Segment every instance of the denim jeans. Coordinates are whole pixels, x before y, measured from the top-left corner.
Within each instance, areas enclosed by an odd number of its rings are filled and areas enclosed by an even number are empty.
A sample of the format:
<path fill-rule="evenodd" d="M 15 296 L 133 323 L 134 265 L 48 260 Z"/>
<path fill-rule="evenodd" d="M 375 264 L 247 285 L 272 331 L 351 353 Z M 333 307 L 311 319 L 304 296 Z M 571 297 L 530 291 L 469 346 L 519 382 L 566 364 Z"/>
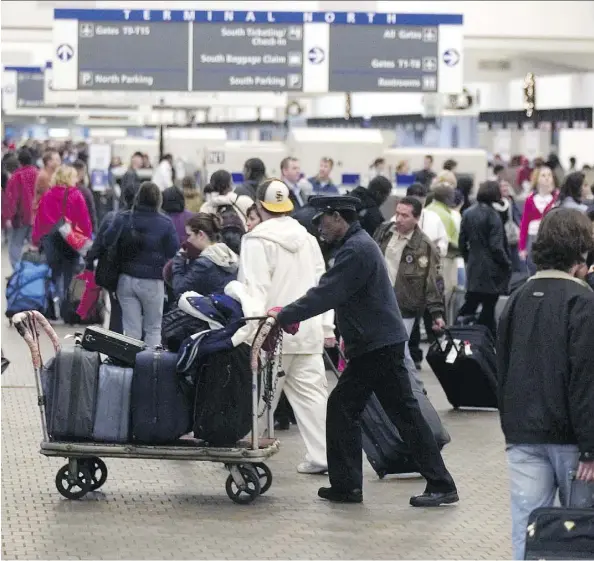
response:
<path fill-rule="evenodd" d="M 404 364 L 409 373 L 412 389 L 418 389 L 424 392 L 424 385 L 420 377 L 410 352 L 408 340 L 405 344 L 404 355 Z M 414 326 L 416 318 L 403 318 L 403 321 L 409 338 Z"/>
<path fill-rule="evenodd" d="M 151 347 L 155 347 L 161 343 L 161 329 L 164 300 L 164 280 L 136 278 L 123 274 L 118 279 L 117 295 L 122 311 L 122 322 L 124 334 L 140 340 L 144 331 L 144 342 Z"/>
<path fill-rule="evenodd" d="M 21 259 L 22 251 L 26 240 L 30 238 L 31 230 L 32 230 L 31 226 L 14 227 L 10 232 L 8 245 L 9 243 L 9 258 L 13 271 L 17 264 Z"/>
<path fill-rule="evenodd" d="M 524 559 L 527 523 L 530 513 L 536 508 L 553 506 L 558 489 L 560 502 L 564 506 L 568 506 L 572 480 L 571 472 L 577 470 L 579 455 L 578 447 L 574 445 L 508 445 L 507 454 L 510 482 L 512 526 L 512 538 L 513 560 L 519 560 Z"/>

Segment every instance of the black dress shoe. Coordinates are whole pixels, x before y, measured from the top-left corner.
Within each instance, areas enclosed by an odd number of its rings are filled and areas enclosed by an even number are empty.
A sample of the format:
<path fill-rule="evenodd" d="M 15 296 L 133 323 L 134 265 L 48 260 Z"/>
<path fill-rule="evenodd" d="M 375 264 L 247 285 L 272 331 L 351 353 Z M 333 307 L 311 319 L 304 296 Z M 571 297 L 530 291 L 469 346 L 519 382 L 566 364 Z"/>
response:
<path fill-rule="evenodd" d="M 449 492 L 439 492 L 435 493 L 425 492 L 423 494 L 411 497 L 410 501 L 410 505 L 414 507 L 437 507 L 443 504 L 451 504 L 459 501 L 459 497 L 457 491 L 451 491 Z"/>
<path fill-rule="evenodd" d="M 282 421 L 276 421 L 274 425 L 274 429 L 277 431 L 286 431 L 290 429 L 290 421 L 288 420 L 284 420 Z"/>
<path fill-rule="evenodd" d="M 355 489 L 348 491 L 337 490 L 331 487 L 321 487 L 318 491 L 318 495 L 320 498 L 334 502 L 347 503 L 361 503 L 363 500 L 362 489 Z"/>

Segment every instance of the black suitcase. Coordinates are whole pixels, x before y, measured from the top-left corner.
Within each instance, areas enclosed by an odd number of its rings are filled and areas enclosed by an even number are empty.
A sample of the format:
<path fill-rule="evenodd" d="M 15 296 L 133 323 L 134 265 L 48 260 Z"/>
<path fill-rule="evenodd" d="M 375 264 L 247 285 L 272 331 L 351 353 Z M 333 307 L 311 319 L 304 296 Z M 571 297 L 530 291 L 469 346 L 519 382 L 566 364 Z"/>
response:
<path fill-rule="evenodd" d="M 546 507 L 536 509 L 530 514 L 527 527 L 525 555 L 524 560 L 561 560 L 566 559 L 579 560 L 594 560 L 594 508 L 565 508 Z"/>
<path fill-rule="evenodd" d="M 369 462 L 380 478 L 390 474 L 415 473 L 420 470 L 411 457 L 408 448 L 400 436 L 397 429 L 383 409 L 376 395 L 372 394 L 361 416 L 362 438 L 362 445 Z M 431 428 L 440 449 L 452 439 L 442 424 L 438 414 L 423 391 L 413 387 L 413 393 L 417 399 L 424 417 Z M 330 360 L 331 369 L 338 379 L 338 371 Z"/>
<path fill-rule="evenodd" d="M 90 326 L 85 329 L 82 340 L 82 345 L 85 349 L 98 352 L 107 355 L 115 365 L 133 367 L 138 353 L 146 349 L 146 344 L 142 341 L 96 326 Z"/>
<path fill-rule="evenodd" d="M 76 342 L 74 346 L 63 347 L 42 369 L 42 386 L 45 399 L 48 434 L 52 440 L 92 440 L 94 419 L 95 415 L 100 362 L 100 358 L 98 353 L 84 349 Z"/>
<path fill-rule="evenodd" d="M 497 408 L 497 392 L 495 342 L 489 329 L 481 325 L 451 327 L 445 330 L 445 335 L 431 345 L 427 353 L 426 359 L 440 383 L 448 400 L 454 408 L 465 407 L 490 408 Z"/>
<path fill-rule="evenodd" d="M 130 403 L 131 407 L 131 433 L 134 441 L 146 444 L 165 444 L 173 442 L 191 430 L 192 420 L 194 391 L 177 373 L 177 355 L 166 351 L 150 349 L 142 351 L 137 355 L 132 378 Z"/>

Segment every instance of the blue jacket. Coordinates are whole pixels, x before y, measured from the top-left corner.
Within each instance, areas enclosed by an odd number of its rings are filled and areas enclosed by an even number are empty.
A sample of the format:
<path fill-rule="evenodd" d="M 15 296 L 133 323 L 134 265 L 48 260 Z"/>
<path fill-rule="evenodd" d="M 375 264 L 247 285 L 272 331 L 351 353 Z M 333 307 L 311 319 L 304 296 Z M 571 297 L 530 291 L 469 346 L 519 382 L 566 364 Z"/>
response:
<path fill-rule="evenodd" d="M 311 288 L 302 298 L 283 308 L 278 317 L 279 322 L 283 325 L 300 322 L 323 313 L 328 310 L 335 309 L 338 327 L 345 343 L 346 354 L 348 358 L 359 356 L 377 349 L 407 341 L 408 337 L 380 248 L 370 236 L 362 229 L 357 221 L 348 230 L 335 257 L 334 264 L 321 278 L 318 286 Z"/>
<path fill-rule="evenodd" d="M 179 248 L 179 241 L 173 223 L 168 216 L 160 212 L 138 204 L 133 210 L 128 210 L 117 214 L 102 238 L 106 248 L 117 241 L 119 246 L 121 273 L 137 278 L 163 280 L 163 268 L 166 262 L 174 256 Z"/>
<path fill-rule="evenodd" d="M 172 285 L 175 297 L 177 298 L 187 291 L 194 291 L 202 295 L 207 296 L 216 293 L 223 293 L 225 286 L 230 282 L 237 279 L 237 266 L 230 268 L 219 266 L 207 257 L 202 256 L 194 260 L 188 262 L 185 256 L 177 255 L 173 260 L 172 269 Z"/>
<path fill-rule="evenodd" d="M 313 188 L 313 195 L 339 195 L 340 192 L 337 186 L 330 181 L 326 184 L 322 185 L 320 181 L 317 177 L 312 177 L 308 179 Z"/>

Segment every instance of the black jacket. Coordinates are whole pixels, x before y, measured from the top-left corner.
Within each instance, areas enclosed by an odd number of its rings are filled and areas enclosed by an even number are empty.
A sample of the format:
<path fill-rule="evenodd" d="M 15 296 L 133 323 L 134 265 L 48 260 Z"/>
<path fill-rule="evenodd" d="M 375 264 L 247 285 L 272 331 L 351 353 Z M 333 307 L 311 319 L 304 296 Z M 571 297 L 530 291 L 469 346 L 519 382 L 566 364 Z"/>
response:
<path fill-rule="evenodd" d="M 283 308 L 278 318 L 279 322 L 284 325 L 304 321 L 332 309 L 336 310 L 337 325 L 345 343 L 346 354 L 349 358 L 359 356 L 377 349 L 406 341 L 408 337 L 385 264 L 384 259 L 378 245 L 356 222 L 349 228 L 335 257 L 333 266 L 322 276 L 318 285 L 310 289 L 302 298 Z"/>
<path fill-rule="evenodd" d="M 496 210 L 484 203 L 476 203 L 464 213 L 462 218 L 459 239 L 459 248 L 466 264 L 467 291 L 489 294 L 507 294 L 511 272 L 511 263 L 506 248 L 503 224 Z"/>
<path fill-rule="evenodd" d="M 237 187 L 234 191 L 236 195 L 240 196 L 244 195 L 250 197 L 254 202 L 257 197 L 257 188 L 260 182 L 253 180 L 246 180 L 243 184 Z"/>
<path fill-rule="evenodd" d="M 359 219 L 361 226 L 369 235 L 373 237 L 377 228 L 385 221 L 377 202 L 365 187 L 359 186 L 348 194 L 358 198 L 361 202 L 361 208 L 359 211 Z"/>
<path fill-rule="evenodd" d="M 498 328 L 497 361 L 500 418 L 506 442 L 510 444 L 578 444 L 583 460 L 594 459 L 594 292 L 586 284 L 558 271 L 542 271 L 511 296 L 502 314 Z"/>

